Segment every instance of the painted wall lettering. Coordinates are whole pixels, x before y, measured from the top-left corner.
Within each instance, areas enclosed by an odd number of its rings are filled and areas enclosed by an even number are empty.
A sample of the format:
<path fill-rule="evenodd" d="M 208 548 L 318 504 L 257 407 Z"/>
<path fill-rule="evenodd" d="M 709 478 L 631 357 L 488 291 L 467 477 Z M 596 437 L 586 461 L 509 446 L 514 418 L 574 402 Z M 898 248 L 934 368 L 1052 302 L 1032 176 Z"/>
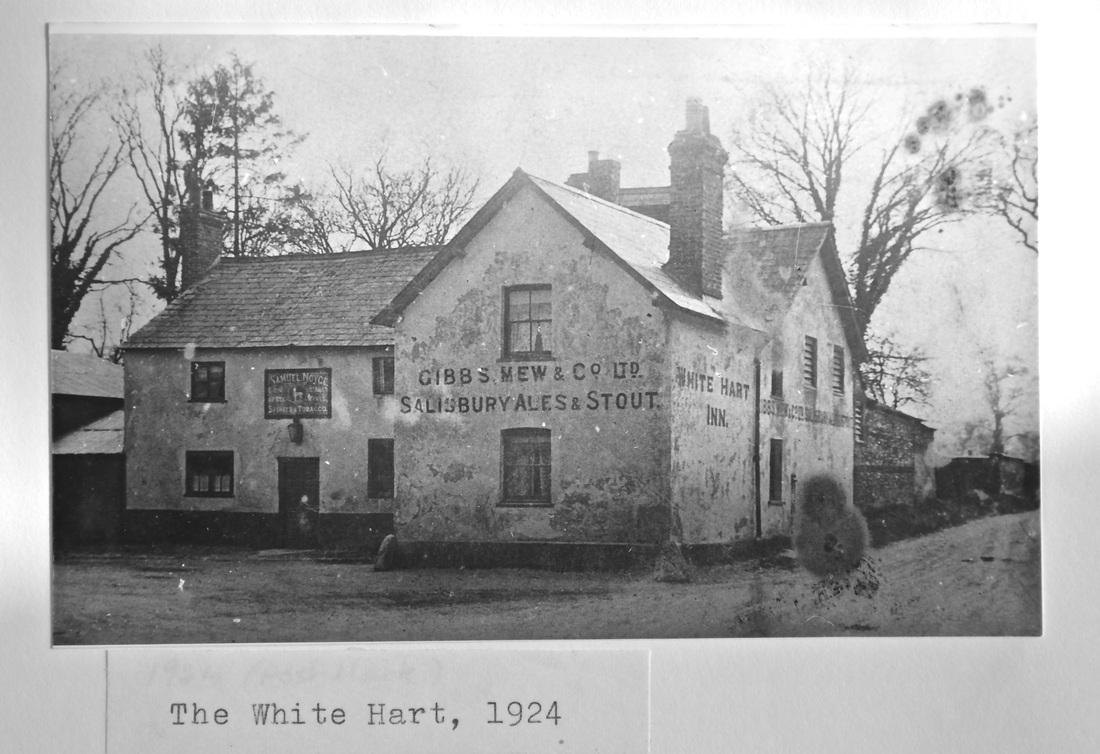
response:
<path fill-rule="evenodd" d="M 643 378 L 644 374 L 640 363 L 636 361 L 612 361 L 605 364 L 600 362 L 576 362 L 568 367 L 546 362 L 502 364 L 498 367 L 478 366 L 450 366 L 432 369 L 422 369 L 417 374 L 417 383 L 422 386 L 460 386 L 473 384 L 580 381 L 589 381 L 603 379 L 625 380 Z"/>
<path fill-rule="evenodd" d="M 728 427 L 725 409 L 718 408 L 708 405 L 706 407 L 706 426 Z"/>
<path fill-rule="evenodd" d="M 400 413 L 405 414 L 470 414 L 530 411 L 568 411 L 655 410 L 660 408 L 658 391 L 604 392 L 592 390 L 582 397 L 556 393 L 474 396 L 434 396 L 428 397 L 400 396 Z"/>
<path fill-rule="evenodd" d="M 815 409 L 802 405 L 788 403 L 784 401 L 769 399 L 761 400 L 760 411 L 761 415 L 774 415 L 814 423 L 827 424 L 839 427 L 848 427 L 851 423 L 851 417 L 839 412 Z"/>
<path fill-rule="evenodd" d="M 717 392 L 724 396 L 746 400 L 751 398 L 751 385 L 724 377 L 704 374 L 677 365 L 676 370 L 676 386 L 689 390 L 710 393 Z"/>
<path fill-rule="evenodd" d="M 267 369 L 264 373 L 264 401 L 265 419 L 299 418 L 331 418 L 331 368 L 315 368 L 313 369 Z"/>

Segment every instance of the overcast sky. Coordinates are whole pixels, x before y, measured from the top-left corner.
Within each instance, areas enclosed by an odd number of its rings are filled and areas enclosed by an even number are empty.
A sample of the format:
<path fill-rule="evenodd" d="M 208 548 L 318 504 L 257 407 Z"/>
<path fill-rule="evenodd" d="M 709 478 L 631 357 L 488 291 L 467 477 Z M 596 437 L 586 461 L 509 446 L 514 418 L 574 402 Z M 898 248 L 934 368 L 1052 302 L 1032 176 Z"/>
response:
<path fill-rule="evenodd" d="M 105 78 L 122 83 L 140 69 L 142 52 L 159 41 L 182 72 L 205 69 L 236 52 L 276 94 L 276 107 L 287 127 L 310 135 L 283 167 L 307 185 L 324 181 L 329 162 L 366 163 L 386 149 L 394 166 L 410 165 L 430 154 L 439 166 L 460 166 L 480 178 L 484 200 L 518 167 L 556 182 L 585 169 L 588 149 L 621 160 L 623 185 L 668 184 L 667 144 L 682 123 L 685 98 L 699 95 L 710 108 L 712 130 L 727 143 L 732 126 L 756 107 L 762 85 L 798 86 L 811 71 L 846 66 L 857 73 L 874 102 L 872 126 L 886 139 L 934 100 L 981 85 L 999 105 L 990 124 L 1005 131 L 1036 114 L 1034 41 L 1026 37 L 915 38 L 824 40 L 791 39 L 374 37 L 51 35 L 51 63 L 66 63 L 66 84 L 83 89 Z M 936 250 L 913 257 L 875 317 L 877 327 L 931 353 L 937 377 L 936 406 L 913 410 L 940 426 L 980 410 L 975 356 L 978 343 L 1036 365 L 1036 258 L 1001 225 L 985 218 L 961 223 L 935 240 Z M 112 273 L 149 269 L 157 253 L 155 243 L 132 243 Z M 859 172 L 845 178 L 850 206 L 838 223 L 842 252 L 858 216 L 852 212 L 863 193 Z M 966 317 L 960 322 L 955 290 L 959 290 Z M 84 321 L 99 317 L 94 305 L 85 308 Z M 1034 404 L 1024 424 L 1038 425 Z M 158 306 L 150 300 L 143 308 L 147 318 Z"/>

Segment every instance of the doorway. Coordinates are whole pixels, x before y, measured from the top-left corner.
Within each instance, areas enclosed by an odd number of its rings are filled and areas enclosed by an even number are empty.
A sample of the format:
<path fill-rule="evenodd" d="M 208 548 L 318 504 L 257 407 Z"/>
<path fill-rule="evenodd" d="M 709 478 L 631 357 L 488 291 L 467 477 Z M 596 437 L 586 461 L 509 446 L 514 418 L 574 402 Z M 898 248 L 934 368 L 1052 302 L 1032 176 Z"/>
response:
<path fill-rule="evenodd" d="M 319 508 L 319 458 L 314 457 L 306 458 L 278 458 L 279 511 L 283 533 L 283 546 L 292 549 L 311 549 L 317 546 L 317 528 Z"/>

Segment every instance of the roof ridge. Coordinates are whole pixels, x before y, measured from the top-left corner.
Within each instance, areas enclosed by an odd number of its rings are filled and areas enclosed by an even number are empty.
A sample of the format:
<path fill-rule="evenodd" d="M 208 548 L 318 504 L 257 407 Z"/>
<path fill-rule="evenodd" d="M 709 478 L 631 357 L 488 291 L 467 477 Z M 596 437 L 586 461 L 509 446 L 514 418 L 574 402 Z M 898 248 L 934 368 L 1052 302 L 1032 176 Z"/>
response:
<path fill-rule="evenodd" d="M 668 224 L 619 204 L 564 184 L 560 184 L 531 174 L 525 173 L 529 178 L 575 194 L 580 198 L 587 199 L 632 216 L 668 229 Z"/>
<path fill-rule="evenodd" d="M 350 257 L 360 257 L 391 253 L 395 254 L 420 253 L 437 253 L 445 244 L 436 245 L 411 245 L 378 249 L 364 249 L 327 253 L 298 252 L 286 254 L 251 256 L 220 256 L 218 262 L 222 263 L 259 264 L 288 260 L 322 260 L 329 261 L 346 259 Z"/>

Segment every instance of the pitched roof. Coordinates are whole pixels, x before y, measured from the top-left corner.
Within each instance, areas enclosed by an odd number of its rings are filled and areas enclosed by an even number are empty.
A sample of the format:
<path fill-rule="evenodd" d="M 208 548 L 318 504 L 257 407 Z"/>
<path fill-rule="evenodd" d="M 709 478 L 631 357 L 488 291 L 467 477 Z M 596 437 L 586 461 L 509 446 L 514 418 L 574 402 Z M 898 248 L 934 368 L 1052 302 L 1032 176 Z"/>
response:
<path fill-rule="evenodd" d="M 722 315 L 705 300 L 694 295 L 682 286 L 662 268 L 668 256 L 669 228 L 667 224 L 614 203 L 606 201 L 580 190 L 541 179 L 516 169 L 511 177 L 467 223 L 452 240 L 374 319 L 375 323 L 392 325 L 399 313 L 414 300 L 454 257 L 462 254 L 466 245 L 521 188 L 530 186 L 549 202 L 563 217 L 581 231 L 592 248 L 606 255 L 655 294 L 658 300 L 682 310 L 718 321 L 723 321 Z"/>
<path fill-rule="evenodd" d="M 50 371 L 51 393 L 59 395 L 67 395 L 123 399 L 124 394 L 123 367 L 91 354 L 74 353 L 60 350 L 51 350 Z"/>
<path fill-rule="evenodd" d="M 865 349 L 835 245 L 830 222 L 745 230 L 731 234 L 725 262 L 728 280 L 736 295 L 722 299 L 700 296 L 686 289 L 664 269 L 668 258 L 669 224 L 582 191 L 527 174 L 518 168 L 510 178 L 458 233 L 374 319 L 375 323 L 392 325 L 399 313 L 456 257 L 512 196 L 525 186 L 533 187 L 547 202 L 584 235 L 586 245 L 608 256 L 653 293 L 655 301 L 709 320 L 740 325 L 767 333 L 785 315 L 799 290 L 806 270 L 814 258 L 820 255 L 831 293 L 856 360 L 865 359 Z"/>
<path fill-rule="evenodd" d="M 765 320 L 781 317 L 791 306 L 814 259 L 820 257 L 828 286 L 854 356 L 858 362 L 867 358 L 861 329 L 835 244 L 832 223 L 820 222 L 757 228 L 740 228 L 732 231 L 727 239 L 730 249 L 730 259 L 735 265 L 744 260 L 752 264 L 763 298 L 758 295 L 755 302 L 743 302 L 742 310 L 754 310 L 762 314 Z"/>
<path fill-rule="evenodd" d="M 616 257 L 641 276 L 647 284 L 681 309 L 715 319 L 722 319 L 721 313 L 708 302 L 713 300 L 698 297 L 682 286 L 662 267 L 668 259 L 669 228 L 667 224 L 614 203 L 609 202 L 579 190 L 532 176 L 528 176 L 532 183 Z"/>
<path fill-rule="evenodd" d="M 832 226 L 828 223 L 808 223 L 804 224 L 758 228 L 739 228 L 730 233 L 728 240 L 732 252 L 737 255 L 746 254 L 755 261 L 757 275 L 766 288 L 781 298 L 792 300 L 799 289 L 811 262 L 821 249 L 828 236 Z"/>
<path fill-rule="evenodd" d="M 53 443 L 52 453 L 60 455 L 83 454 L 119 454 L 123 452 L 124 423 L 124 411 L 120 409 L 62 436 Z"/>
<path fill-rule="evenodd" d="M 222 257 L 210 270 L 206 277 L 191 287 L 127 341 L 127 349 L 197 347 L 268 347 L 298 345 L 351 346 L 387 345 L 393 342 L 392 329 L 371 323 L 371 319 L 436 255 L 440 247 L 406 247 L 395 249 L 323 255 L 299 254 L 271 257 L 247 258 Z"/>

